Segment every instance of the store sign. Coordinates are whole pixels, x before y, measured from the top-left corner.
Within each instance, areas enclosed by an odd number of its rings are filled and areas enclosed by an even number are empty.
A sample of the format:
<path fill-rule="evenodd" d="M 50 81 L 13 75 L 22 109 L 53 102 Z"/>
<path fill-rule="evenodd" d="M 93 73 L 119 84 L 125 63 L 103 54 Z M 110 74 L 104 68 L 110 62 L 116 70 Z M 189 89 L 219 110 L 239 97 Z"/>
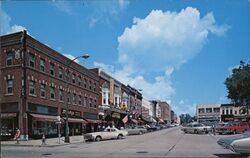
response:
<path fill-rule="evenodd" d="M 120 119 L 120 117 L 121 117 L 119 113 L 114 112 L 112 115 L 113 118 L 117 118 Z"/>
<path fill-rule="evenodd" d="M 17 114 L 15 113 L 1 113 L 1 118 L 9 118 L 16 117 Z"/>
<path fill-rule="evenodd" d="M 68 116 L 71 117 L 81 117 L 81 112 L 77 111 L 68 110 Z M 61 115 L 62 114 L 64 117 L 66 114 L 66 109 L 62 109 Z"/>

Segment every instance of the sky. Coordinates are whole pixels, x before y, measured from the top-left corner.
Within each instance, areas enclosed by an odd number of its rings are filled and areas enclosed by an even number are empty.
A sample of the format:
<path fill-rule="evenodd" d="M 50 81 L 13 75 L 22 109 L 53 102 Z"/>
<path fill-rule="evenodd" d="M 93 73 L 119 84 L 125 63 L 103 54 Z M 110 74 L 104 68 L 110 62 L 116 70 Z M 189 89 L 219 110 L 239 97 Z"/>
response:
<path fill-rule="evenodd" d="M 121 82 L 142 90 L 143 99 L 167 101 L 178 115 L 184 113 L 195 114 L 195 108 L 197 104 L 210 104 L 231 103 L 227 98 L 227 90 L 224 84 L 225 79 L 230 76 L 232 68 L 237 67 L 241 60 L 247 62 L 250 58 L 250 0 L 222 0 L 218 1 L 212 0 L 123 0 L 86 0 L 60 1 L 56 0 L 46 1 L 7 1 L 0 1 L 0 34 L 4 35 L 26 29 L 30 35 L 57 51 L 70 58 L 86 53 L 91 56 L 86 60 L 78 59 L 78 63 L 88 68 L 101 68 Z"/>

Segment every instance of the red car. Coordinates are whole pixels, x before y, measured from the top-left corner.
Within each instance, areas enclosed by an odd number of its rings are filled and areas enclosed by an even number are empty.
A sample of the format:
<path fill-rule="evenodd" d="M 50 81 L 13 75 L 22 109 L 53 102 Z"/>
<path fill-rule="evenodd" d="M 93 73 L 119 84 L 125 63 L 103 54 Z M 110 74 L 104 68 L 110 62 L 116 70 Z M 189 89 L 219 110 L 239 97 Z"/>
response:
<path fill-rule="evenodd" d="M 245 122 L 232 122 L 234 123 L 229 123 L 223 126 L 219 127 L 216 128 L 216 132 L 220 134 L 229 134 L 233 133 L 234 134 L 238 133 L 242 133 L 248 130 L 249 128 L 250 130 L 250 126 L 249 123 Z"/>

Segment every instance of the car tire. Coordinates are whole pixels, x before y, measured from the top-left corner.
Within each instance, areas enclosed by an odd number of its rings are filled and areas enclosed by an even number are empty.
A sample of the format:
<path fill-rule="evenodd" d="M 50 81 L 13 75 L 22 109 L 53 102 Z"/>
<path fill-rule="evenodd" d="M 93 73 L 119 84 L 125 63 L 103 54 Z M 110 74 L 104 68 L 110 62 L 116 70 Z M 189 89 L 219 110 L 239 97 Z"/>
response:
<path fill-rule="evenodd" d="M 198 131 L 196 130 L 193 131 L 195 132 L 193 133 L 198 134 Z"/>
<path fill-rule="evenodd" d="M 249 155 L 250 157 L 250 154 L 246 153 L 240 153 L 241 158 L 242 157 L 246 157 L 247 158 Z"/>
<path fill-rule="evenodd" d="M 96 139 L 94 140 L 98 142 L 102 140 L 101 136 L 98 136 L 95 138 Z"/>
<path fill-rule="evenodd" d="M 122 139 L 123 135 L 121 134 L 119 134 L 117 138 L 118 139 Z"/>
<path fill-rule="evenodd" d="M 140 130 L 139 135 L 142 135 L 144 133 L 141 131 Z"/>

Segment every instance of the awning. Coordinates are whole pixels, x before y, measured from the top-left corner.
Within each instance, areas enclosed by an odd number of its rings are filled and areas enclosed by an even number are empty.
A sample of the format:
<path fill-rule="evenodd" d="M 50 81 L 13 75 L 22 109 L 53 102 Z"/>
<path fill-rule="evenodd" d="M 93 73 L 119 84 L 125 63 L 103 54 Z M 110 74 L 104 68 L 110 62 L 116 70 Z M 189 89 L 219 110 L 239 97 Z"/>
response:
<path fill-rule="evenodd" d="M 164 120 L 160 118 L 159 121 L 159 122 L 164 123 Z"/>
<path fill-rule="evenodd" d="M 100 120 L 87 119 L 84 119 L 88 122 L 86 123 L 95 123 L 93 124 L 98 123 L 102 123 L 102 121 Z"/>
<path fill-rule="evenodd" d="M 75 123 L 82 123 L 86 124 L 88 123 L 84 120 L 80 118 L 68 118 L 68 122 Z"/>
<path fill-rule="evenodd" d="M 30 113 L 31 116 L 35 118 L 37 119 L 35 120 L 45 121 L 56 122 L 57 120 L 57 116 L 48 115 L 36 114 L 32 114 Z"/>
<path fill-rule="evenodd" d="M 138 123 L 143 123 L 145 122 L 141 119 L 140 119 L 136 121 L 138 121 Z"/>
<path fill-rule="evenodd" d="M 149 123 L 153 121 L 150 120 L 150 118 L 144 117 L 142 117 L 142 121 L 143 119 L 144 121 Z"/>

